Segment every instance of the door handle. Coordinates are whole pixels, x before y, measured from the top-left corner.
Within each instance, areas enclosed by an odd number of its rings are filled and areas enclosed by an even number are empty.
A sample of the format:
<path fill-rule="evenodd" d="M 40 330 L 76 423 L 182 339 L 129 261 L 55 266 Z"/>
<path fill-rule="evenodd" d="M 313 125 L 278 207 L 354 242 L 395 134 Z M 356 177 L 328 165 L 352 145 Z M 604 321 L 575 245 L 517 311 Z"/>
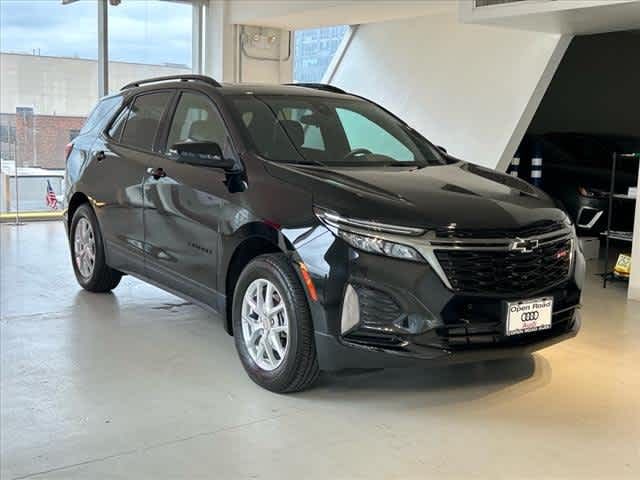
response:
<path fill-rule="evenodd" d="M 161 178 L 166 177 L 166 173 L 163 168 L 159 167 L 158 168 L 149 167 L 146 171 L 148 175 L 152 177 L 157 180 Z"/>
<path fill-rule="evenodd" d="M 97 151 L 95 155 L 96 160 L 99 162 L 103 161 L 106 157 L 105 152 L 103 151 Z"/>

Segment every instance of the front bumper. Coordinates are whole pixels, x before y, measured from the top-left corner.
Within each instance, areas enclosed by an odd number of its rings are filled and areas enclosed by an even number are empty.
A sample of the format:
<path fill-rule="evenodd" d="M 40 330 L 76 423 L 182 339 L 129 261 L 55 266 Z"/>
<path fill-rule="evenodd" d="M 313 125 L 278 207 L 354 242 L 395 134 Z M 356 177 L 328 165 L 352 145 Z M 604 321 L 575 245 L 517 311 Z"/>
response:
<path fill-rule="evenodd" d="M 319 363 L 322 369 L 328 371 L 337 371 L 347 369 L 368 369 L 436 365 L 464 363 L 502 359 L 528 354 L 576 336 L 581 326 L 580 314 L 576 311 L 570 326 L 564 331 L 560 333 L 555 332 L 545 335 L 537 335 L 535 340 L 524 340 L 511 344 L 496 346 L 490 346 L 456 350 L 448 350 L 435 348 L 427 349 L 421 352 L 409 352 L 391 351 L 373 347 L 359 346 L 343 342 L 331 335 L 316 332 L 315 339 Z"/>
<path fill-rule="evenodd" d="M 316 348 L 321 369 L 331 371 L 353 368 L 375 368 L 398 367 L 429 363 L 461 363 L 510 357 L 532 352 L 575 336 L 580 328 L 579 306 L 584 272 L 584 260 L 578 248 L 569 276 L 565 281 L 526 292 L 504 295 L 468 295 L 450 290 L 428 265 L 362 253 L 354 250 L 330 233 L 316 238 L 297 250 L 298 260 L 306 263 L 318 292 L 318 301 L 310 302 L 315 331 Z M 536 298 L 551 295 L 554 299 L 553 323 L 551 329 L 515 336 L 504 336 L 504 302 Z M 347 285 L 355 286 L 359 291 L 361 321 L 356 327 L 343 333 L 341 326 L 342 303 Z M 424 327 L 414 332 L 405 331 L 402 318 L 420 318 Z"/>

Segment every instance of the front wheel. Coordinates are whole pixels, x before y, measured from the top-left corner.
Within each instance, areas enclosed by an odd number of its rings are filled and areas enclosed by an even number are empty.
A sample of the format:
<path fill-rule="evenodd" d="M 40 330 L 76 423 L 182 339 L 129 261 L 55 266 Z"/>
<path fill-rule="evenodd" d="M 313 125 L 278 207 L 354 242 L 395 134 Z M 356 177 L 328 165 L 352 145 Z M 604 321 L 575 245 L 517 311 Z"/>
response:
<path fill-rule="evenodd" d="M 85 289 L 92 292 L 108 292 L 117 286 L 121 279 L 122 273 L 111 268 L 106 264 L 103 241 L 96 216 L 88 204 L 82 204 L 75 212 L 73 216 L 70 231 L 70 244 L 73 267 L 78 283 Z"/>
<path fill-rule="evenodd" d="M 242 273 L 235 289 L 233 301 L 233 326 L 235 342 L 242 364 L 252 380 L 259 385 L 269 390 L 280 393 L 300 391 L 310 387 L 318 377 L 319 371 L 313 336 L 313 328 L 309 309 L 304 291 L 293 269 L 284 254 L 270 254 L 257 257 L 249 263 Z"/>

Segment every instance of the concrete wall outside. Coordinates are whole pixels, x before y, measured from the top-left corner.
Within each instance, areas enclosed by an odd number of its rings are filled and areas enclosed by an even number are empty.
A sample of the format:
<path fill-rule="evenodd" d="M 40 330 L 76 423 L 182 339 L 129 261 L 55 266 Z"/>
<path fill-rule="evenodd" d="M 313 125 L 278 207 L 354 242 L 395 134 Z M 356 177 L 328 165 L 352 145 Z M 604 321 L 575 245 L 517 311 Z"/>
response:
<path fill-rule="evenodd" d="M 568 38 L 553 34 L 512 30 L 501 28 L 460 24 L 455 14 L 445 13 L 426 17 L 364 25 L 359 28 L 334 76 L 333 83 L 348 90 L 371 98 L 400 116 L 435 143 L 446 147 L 452 155 L 489 167 L 505 169 L 532 117 L 569 42 Z"/>
<path fill-rule="evenodd" d="M 17 54 L 0 53 L 0 113 L 16 113 L 16 107 L 34 107 L 34 114 L 72 116 L 86 116 L 97 101 L 97 61 L 88 59 Z M 117 91 L 126 83 L 138 79 L 156 76 L 190 73 L 190 69 L 173 66 L 117 62 L 110 62 L 110 73 L 109 77 L 110 91 Z"/>

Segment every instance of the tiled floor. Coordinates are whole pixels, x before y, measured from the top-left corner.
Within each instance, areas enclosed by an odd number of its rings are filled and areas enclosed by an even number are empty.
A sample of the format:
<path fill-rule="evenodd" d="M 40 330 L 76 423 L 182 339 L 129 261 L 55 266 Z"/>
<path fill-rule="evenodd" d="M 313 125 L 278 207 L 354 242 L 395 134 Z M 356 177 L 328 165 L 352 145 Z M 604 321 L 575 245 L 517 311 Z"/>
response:
<path fill-rule="evenodd" d="M 237 358 L 232 339 L 225 334 L 219 318 L 127 276 L 113 294 L 93 295 L 80 290 L 73 276 L 61 223 L 35 223 L 20 227 L 1 225 L 1 359 L 0 408 L 1 478 L 163 479 L 167 478 L 260 479 L 363 479 L 486 478 L 490 479 L 551 478 L 601 479 L 640 478 L 640 304 L 626 301 L 623 284 L 603 290 L 591 271 L 584 297 L 583 328 L 577 338 L 522 359 L 469 365 L 324 376 L 314 390 L 286 397 L 263 391 L 248 380 Z"/>

